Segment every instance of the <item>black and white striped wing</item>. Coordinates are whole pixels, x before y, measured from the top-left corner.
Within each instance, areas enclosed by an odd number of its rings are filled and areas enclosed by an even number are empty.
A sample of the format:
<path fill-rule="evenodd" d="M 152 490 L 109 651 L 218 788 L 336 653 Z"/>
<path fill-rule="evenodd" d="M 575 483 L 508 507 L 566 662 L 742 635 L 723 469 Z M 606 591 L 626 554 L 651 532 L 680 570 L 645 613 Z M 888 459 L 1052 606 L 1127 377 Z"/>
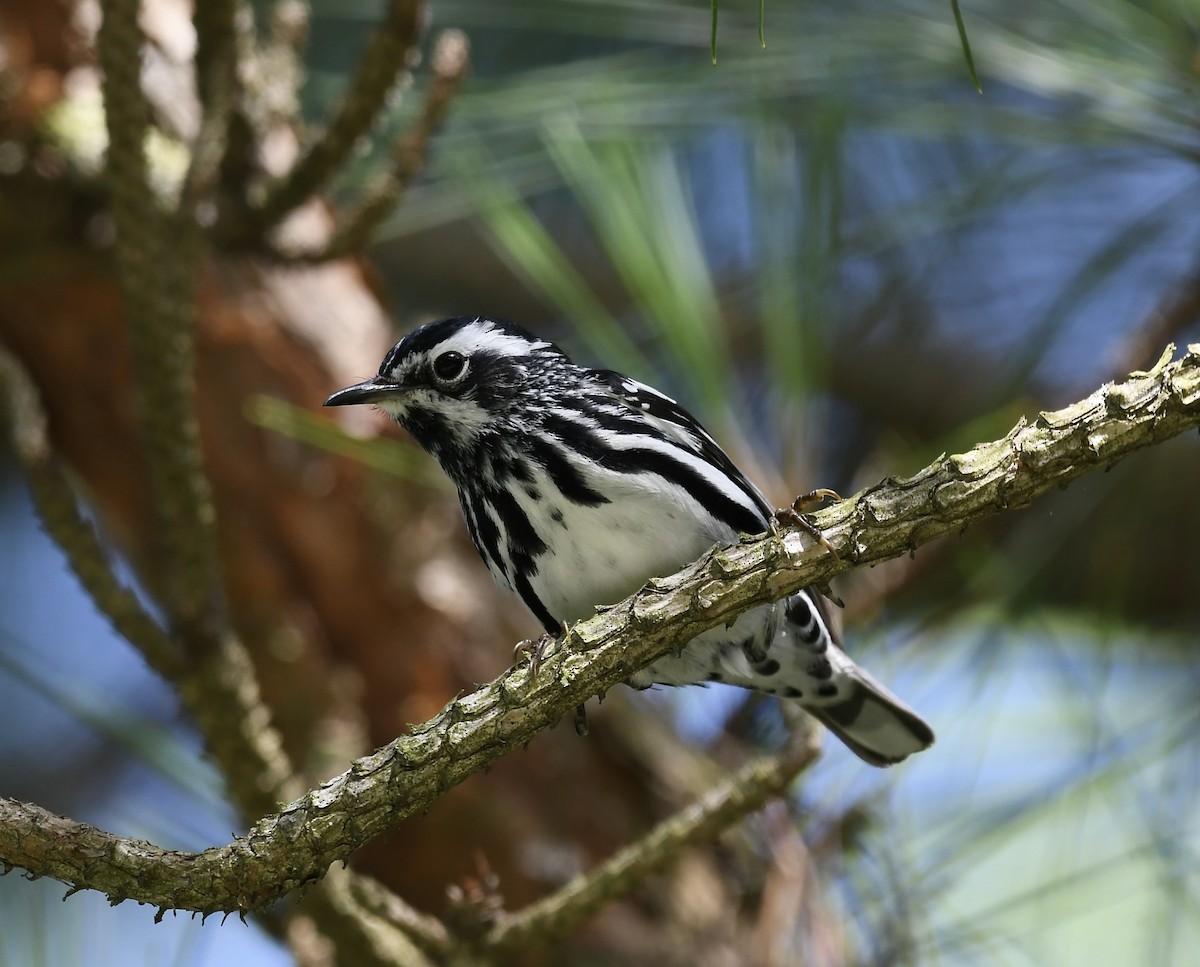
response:
<path fill-rule="evenodd" d="M 761 516 L 759 532 L 765 530 L 772 513 L 771 506 L 758 488 L 745 477 L 725 452 L 697 419 L 675 400 L 650 386 L 617 372 L 609 370 L 591 370 L 588 375 L 602 385 L 613 398 L 654 424 L 664 436 L 693 453 L 718 470 L 756 506 Z"/>
<path fill-rule="evenodd" d="M 690 449 L 721 471 L 754 501 L 762 515 L 761 530 L 765 530 L 774 512 L 770 504 L 758 488 L 746 478 L 705 428 L 678 402 L 650 386 L 612 370 L 595 370 L 590 373 L 596 380 L 603 383 L 614 398 L 655 422 L 663 432 Z M 809 588 L 804 594 L 816 609 L 826 633 L 840 647 L 841 635 L 828 605 L 821 594 Z"/>

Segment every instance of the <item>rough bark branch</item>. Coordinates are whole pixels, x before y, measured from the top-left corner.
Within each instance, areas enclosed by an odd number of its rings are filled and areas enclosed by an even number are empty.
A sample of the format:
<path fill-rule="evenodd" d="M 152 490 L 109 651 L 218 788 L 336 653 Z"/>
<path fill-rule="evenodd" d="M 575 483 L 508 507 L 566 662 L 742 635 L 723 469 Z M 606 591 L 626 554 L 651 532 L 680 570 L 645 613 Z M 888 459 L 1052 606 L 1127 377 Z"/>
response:
<path fill-rule="evenodd" d="M 409 816 L 427 809 L 442 793 L 547 728 L 580 703 L 603 692 L 710 627 L 729 621 L 744 610 L 857 567 L 890 559 L 1005 510 L 1018 507 L 1093 470 L 1109 467 L 1130 453 L 1200 427 L 1200 347 L 1172 363 L 1170 349 L 1153 369 L 1102 387 L 1079 403 L 1020 422 L 1005 437 L 958 455 L 943 456 L 910 478 L 884 481 L 812 516 L 839 556 L 829 555 L 801 528 L 713 550 L 677 575 L 653 580 L 638 594 L 575 626 L 532 681 L 527 667 L 510 669 L 493 682 L 451 702 L 438 716 L 355 763 L 343 774 L 257 822 L 247 834 L 226 845 L 193 854 L 163 850 L 145 842 L 123 839 L 9 799 L 0 799 L 0 862 L 106 893 L 113 901 L 130 898 L 168 908 L 203 912 L 255 910 L 322 876 L 330 865 Z"/>

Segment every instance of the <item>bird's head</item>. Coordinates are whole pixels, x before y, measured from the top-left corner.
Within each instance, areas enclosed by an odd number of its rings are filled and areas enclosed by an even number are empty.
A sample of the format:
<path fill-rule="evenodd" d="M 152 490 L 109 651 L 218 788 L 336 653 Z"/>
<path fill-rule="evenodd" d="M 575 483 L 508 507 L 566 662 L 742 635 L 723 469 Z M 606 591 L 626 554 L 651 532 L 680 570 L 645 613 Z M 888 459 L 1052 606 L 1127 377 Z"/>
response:
<path fill-rule="evenodd" d="M 530 415 L 539 412 L 538 400 L 552 376 L 571 364 L 558 347 L 512 324 L 478 317 L 458 317 L 427 324 L 408 334 L 387 353 L 376 376 L 332 394 L 325 402 L 326 406 L 374 404 L 396 420 L 426 449 L 440 457 L 450 450 L 473 447 L 488 433 L 522 432 Z"/>

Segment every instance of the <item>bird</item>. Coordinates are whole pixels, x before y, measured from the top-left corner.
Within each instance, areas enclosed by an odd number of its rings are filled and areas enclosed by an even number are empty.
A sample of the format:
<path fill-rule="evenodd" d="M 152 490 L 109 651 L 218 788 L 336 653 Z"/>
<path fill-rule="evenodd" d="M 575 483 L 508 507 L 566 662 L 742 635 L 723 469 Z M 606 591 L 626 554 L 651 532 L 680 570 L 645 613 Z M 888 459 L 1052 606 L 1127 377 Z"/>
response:
<path fill-rule="evenodd" d="M 425 324 L 404 336 L 386 354 L 375 376 L 331 394 L 325 406 L 372 404 L 396 421 L 441 467 L 455 485 L 469 537 L 499 586 L 518 595 L 551 638 L 561 634 L 563 628 L 629 596 L 652 578 L 674 573 L 713 547 L 767 531 L 774 516 L 772 506 L 696 419 L 673 398 L 620 372 L 577 365 L 559 346 L 513 323 L 481 316 L 457 316 Z M 894 765 L 935 742 L 932 728 L 911 708 L 852 660 L 835 636 L 821 595 L 811 587 L 745 612 L 731 624 L 704 631 L 679 650 L 635 673 L 627 682 L 635 688 L 720 682 L 775 695 L 798 703 L 865 762 L 878 767 Z"/>

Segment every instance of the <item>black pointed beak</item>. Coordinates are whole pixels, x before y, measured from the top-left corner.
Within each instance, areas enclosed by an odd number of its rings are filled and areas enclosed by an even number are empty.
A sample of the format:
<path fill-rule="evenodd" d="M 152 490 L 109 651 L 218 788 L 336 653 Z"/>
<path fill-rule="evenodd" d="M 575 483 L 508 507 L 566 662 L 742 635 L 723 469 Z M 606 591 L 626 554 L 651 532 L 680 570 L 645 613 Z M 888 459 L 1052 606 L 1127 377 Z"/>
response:
<path fill-rule="evenodd" d="M 383 399 L 400 395 L 403 391 L 403 387 L 395 383 L 389 382 L 379 377 L 374 377 L 365 381 L 340 390 L 333 394 L 324 402 L 323 406 L 336 406 L 362 404 L 377 402 Z"/>

